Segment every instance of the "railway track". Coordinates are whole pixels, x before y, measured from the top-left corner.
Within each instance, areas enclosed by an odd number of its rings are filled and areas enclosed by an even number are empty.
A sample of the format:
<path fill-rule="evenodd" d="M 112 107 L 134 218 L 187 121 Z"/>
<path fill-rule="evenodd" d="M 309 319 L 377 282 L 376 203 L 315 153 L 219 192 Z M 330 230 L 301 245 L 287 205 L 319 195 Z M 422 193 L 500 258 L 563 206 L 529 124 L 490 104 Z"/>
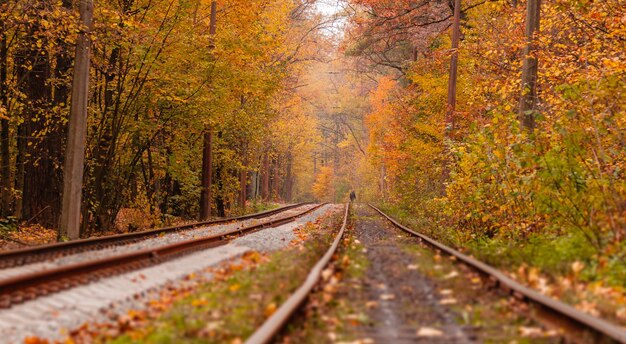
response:
<path fill-rule="evenodd" d="M 348 202 L 345 207 L 342 226 L 330 247 L 321 259 L 316 263 L 307 276 L 305 281 L 255 332 L 253 335 L 246 340 L 246 344 L 258 344 L 269 343 L 288 323 L 290 318 L 304 303 L 308 296 L 319 281 L 323 270 L 328 264 L 338 248 L 347 226 L 348 215 L 350 206 Z"/>
<path fill-rule="evenodd" d="M 570 306 L 540 294 L 506 276 L 495 268 L 474 259 L 404 226 L 371 204 L 367 204 L 396 227 L 418 238 L 433 248 L 446 254 L 476 271 L 483 277 L 494 282 L 497 286 L 518 299 L 533 306 L 539 320 L 553 327 L 560 328 L 566 337 L 576 343 L 626 343 L 626 331 L 618 326 L 601 319 L 585 314 Z M 326 253 L 316 264 L 308 275 L 304 283 L 281 305 L 275 313 L 264 322 L 246 342 L 248 344 L 262 344 L 271 342 L 288 324 L 291 316 L 302 306 L 314 287 L 320 280 L 322 271 L 336 251 L 346 229 L 349 205 L 346 205 L 342 227 L 331 246 Z"/>
<path fill-rule="evenodd" d="M 626 330 L 609 322 L 582 312 L 571 306 L 541 294 L 513 280 L 495 268 L 466 255 L 434 240 L 403 225 L 373 205 L 367 204 L 396 227 L 418 238 L 433 248 L 451 257 L 464 264 L 480 274 L 483 278 L 492 281 L 498 288 L 533 307 L 536 312 L 535 316 L 542 322 L 561 330 L 568 339 L 574 342 L 587 343 L 626 343 Z"/>
<path fill-rule="evenodd" d="M 129 252 L 100 259 L 94 259 L 20 275 L 0 280 L 0 308 L 8 308 L 14 305 L 46 295 L 98 280 L 102 278 L 153 265 L 190 253 L 209 248 L 224 245 L 236 237 L 266 228 L 279 226 L 294 221 L 298 218 L 312 212 L 326 204 L 319 204 L 297 214 L 226 231 L 221 233 L 183 241 L 167 245 Z M 140 238 L 144 235 L 156 235 L 170 231 L 192 228 L 202 225 L 233 221 L 233 219 L 192 224 L 139 233 L 135 238 Z M 103 239 L 116 244 L 120 243 L 108 237 L 104 238 L 83 240 L 78 244 L 83 250 L 87 244 L 87 250 L 96 247 L 100 247 L 96 242 Z M 245 216 L 246 219 L 261 216 L 265 216 L 303 205 L 299 204 L 272 211 Z M 47 249 L 53 253 L 57 249 L 72 245 L 51 245 Z M 34 252 L 41 252 L 35 248 Z M 27 250 L 21 250 L 20 254 Z M 127 236 L 123 235 L 116 238 Z"/>
<path fill-rule="evenodd" d="M 84 239 L 61 243 L 57 243 L 29 248 L 0 252 L 0 269 L 5 269 L 43 261 L 87 251 L 107 248 L 115 246 L 125 245 L 143 240 L 148 238 L 184 230 L 193 229 L 198 227 L 215 225 L 250 219 L 258 219 L 270 216 L 305 205 L 307 203 L 300 203 L 291 205 L 257 213 L 241 216 L 208 221 L 204 221 L 143 231 L 109 236 Z"/>

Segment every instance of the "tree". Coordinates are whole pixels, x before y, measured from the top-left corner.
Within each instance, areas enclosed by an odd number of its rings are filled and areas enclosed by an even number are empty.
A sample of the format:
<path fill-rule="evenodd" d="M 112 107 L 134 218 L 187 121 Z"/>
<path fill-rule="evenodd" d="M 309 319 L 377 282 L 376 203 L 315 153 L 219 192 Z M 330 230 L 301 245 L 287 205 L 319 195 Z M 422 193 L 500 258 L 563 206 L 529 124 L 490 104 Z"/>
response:
<path fill-rule="evenodd" d="M 0 200 L 0 216 L 6 216 L 10 214 L 12 189 L 11 187 L 10 146 L 9 131 L 10 133 L 8 113 L 8 93 L 7 88 L 9 55 L 8 50 L 6 25 L 3 19 L 0 22 L 0 111 L 0 191 L 1 195 Z M 2 1 L 0 5 L 5 3 Z"/>
<path fill-rule="evenodd" d="M 203 134 L 204 139 L 203 144 L 202 180 L 202 186 L 200 204 L 200 220 L 206 220 L 210 218 L 211 214 L 212 195 L 211 191 L 212 185 L 213 163 L 213 129 L 210 124 L 205 130 Z M 214 50 L 214 39 L 216 32 L 216 21 L 217 5 L 216 1 L 211 1 L 210 26 L 211 44 L 209 48 L 210 50 Z"/>
<path fill-rule="evenodd" d="M 93 24 L 93 0 L 80 0 L 79 6 L 82 29 L 77 42 L 75 55 L 74 72 L 72 87 L 72 94 L 67 148 L 64 170 L 62 208 L 59 229 L 59 236 L 66 236 L 71 239 L 78 239 L 80 235 L 80 219 L 86 139 L 88 109 L 89 87 L 90 57 L 91 42 L 89 37 Z"/>
<path fill-rule="evenodd" d="M 526 42 L 523 53 L 524 58 L 523 62 L 521 83 L 522 87 L 522 93 L 520 98 L 519 107 L 518 118 L 523 128 L 527 130 L 532 130 L 535 126 L 535 116 L 537 100 L 537 84 L 538 62 L 533 41 L 540 28 L 540 16 L 541 0 L 528 0 L 526 14 L 526 26 L 525 28 Z"/>
<path fill-rule="evenodd" d="M 452 34 L 451 45 L 452 53 L 450 63 L 450 67 L 448 87 L 448 99 L 446 117 L 446 131 L 449 135 L 454 129 L 454 119 L 456 106 L 457 90 L 457 79 L 458 67 L 460 26 L 461 8 L 461 0 L 454 0 L 454 15 L 452 27 Z"/>

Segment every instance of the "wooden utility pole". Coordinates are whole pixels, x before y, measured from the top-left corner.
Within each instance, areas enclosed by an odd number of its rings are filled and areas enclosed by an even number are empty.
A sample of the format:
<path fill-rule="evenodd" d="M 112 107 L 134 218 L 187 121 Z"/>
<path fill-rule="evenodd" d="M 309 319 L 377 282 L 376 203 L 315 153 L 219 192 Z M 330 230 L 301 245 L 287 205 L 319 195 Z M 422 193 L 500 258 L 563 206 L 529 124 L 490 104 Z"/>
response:
<path fill-rule="evenodd" d="M 540 14 L 541 0 L 528 0 L 527 4 L 526 23 L 525 36 L 526 34 L 526 43 L 523 53 L 524 56 L 521 82 L 522 88 L 522 92 L 519 105 L 518 119 L 521 125 L 525 130 L 532 131 L 535 126 L 535 115 L 537 99 L 537 84 L 538 62 L 534 45 L 533 40 L 539 31 L 540 25 Z"/>
<path fill-rule="evenodd" d="M 59 236 L 66 236 L 72 240 L 80 238 L 80 215 L 83 179 L 87 124 L 89 85 L 90 56 L 91 42 L 89 37 L 93 24 L 93 0 L 81 0 L 79 6 L 82 31 L 79 35 L 77 42 L 74 68 L 68 138 L 64 171 L 62 207 L 59 231 Z"/>
<path fill-rule="evenodd" d="M 211 214 L 212 195 L 211 190 L 212 186 L 213 162 L 212 152 L 213 140 L 213 129 L 210 124 L 209 127 L 205 129 L 204 135 L 203 146 L 202 180 L 202 186 L 200 204 L 200 220 L 206 220 L 210 218 Z M 209 52 L 212 53 L 215 46 L 214 39 L 216 32 L 216 11 L 217 5 L 216 1 L 211 2 L 210 26 L 209 31 L 211 36 L 210 41 Z"/>
<path fill-rule="evenodd" d="M 456 107 L 457 89 L 458 59 L 458 54 L 460 30 L 461 0 L 455 0 L 454 5 L 454 13 L 452 29 L 452 52 L 450 64 L 448 91 L 447 113 L 445 118 L 446 130 L 446 136 L 449 136 L 452 132 L 454 128 L 455 122 L 454 120 Z"/>

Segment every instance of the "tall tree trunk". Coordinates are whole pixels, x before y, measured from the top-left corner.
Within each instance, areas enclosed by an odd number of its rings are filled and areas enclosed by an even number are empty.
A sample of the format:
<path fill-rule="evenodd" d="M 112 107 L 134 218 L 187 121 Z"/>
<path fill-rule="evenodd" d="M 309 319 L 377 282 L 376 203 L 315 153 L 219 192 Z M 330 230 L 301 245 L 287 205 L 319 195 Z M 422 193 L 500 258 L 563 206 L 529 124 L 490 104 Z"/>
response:
<path fill-rule="evenodd" d="M 386 176 L 386 170 L 384 162 L 381 163 L 381 164 L 379 180 L 380 193 L 382 198 L 384 199 L 386 195 L 386 184 L 385 180 Z"/>
<path fill-rule="evenodd" d="M 537 84 L 538 62 L 533 41 L 535 35 L 539 32 L 540 24 L 540 14 L 541 0 L 528 0 L 527 4 L 526 23 L 525 36 L 526 34 L 526 43 L 523 53 L 524 56 L 521 82 L 522 88 L 522 92 L 519 106 L 518 119 L 523 128 L 530 131 L 534 129 L 535 125 L 535 116 L 537 100 Z"/>
<path fill-rule="evenodd" d="M 11 187 L 10 149 L 9 126 L 9 120 L 3 117 L 0 121 L 0 191 L 1 195 L 0 202 L 0 216 L 8 216 L 11 212 L 11 196 L 12 192 Z M 1 31 L 0 36 L 0 107 L 6 111 L 4 115 L 8 115 L 8 105 L 7 81 L 8 59 L 8 48 L 6 38 L 5 22 L 0 22 L 0 27 Z"/>
<path fill-rule="evenodd" d="M 269 152 L 265 152 L 263 157 L 262 178 L 261 176 L 262 181 L 261 186 L 261 196 L 264 202 L 269 199 L 270 189 L 270 165 Z"/>
<path fill-rule="evenodd" d="M 204 134 L 203 149 L 202 178 L 202 185 L 200 205 L 200 220 L 208 220 L 211 215 L 211 209 L 212 197 L 211 193 L 212 183 L 212 170 L 213 162 L 212 151 L 213 133 L 213 129 L 209 128 Z"/>
<path fill-rule="evenodd" d="M 285 201 L 290 203 L 292 199 L 293 179 L 292 167 L 293 159 L 290 151 L 287 156 L 286 176 L 285 187 Z"/>
<path fill-rule="evenodd" d="M 205 129 L 203 144 L 202 184 L 200 204 L 200 220 L 207 220 L 211 215 L 212 196 L 211 194 L 212 182 L 213 162 L 212 155 L 213 131 L 212 127 Z M 216 13 L 217 5 L 216 1 L 212 1 L 211 4 L 210 25 L 209 32 L 211 37 L 211 41 L 209 49 L 211 55 L 214 48 L 214 44 L 213 40 L 216 33 Z M 201 1 L 198 1 L 197 6 L 199 7 Z M 195 13 L 194 15 L 194 23 L 195 21 Z"/>
<path fill-rule="evenodd" d="M 240 185 L 239 200 L 238 202 L 241 209 L 245 211 L 245 207 L 247 196 L 247 171 L 245 168 L 241 168 L 239 174 L 239 183 Z"/>
<path fill-rule="evenodd" d="M 68 140 L 64 170 L 64 179 L 61 217 L 59 231 L 59 236 L 66 236 L 73 240 L 80 238 L 80 221 L 83 178 L 87 125 L 89 86 L 90 52 L 91 43 L 89 37 L 93 21 L 93 0 L 80 0 L 80 20 L 84 31 L 80 34 L 77 42 L 72 87 L 72 97 L 69 124 Z"/>
<path fill-rule="evenodd" d="M 59 148 L 54 143 L 54 135 L 58 134 L 60 123 L 53 121 L 49 124 L 51 109 L 51 88 L 48 82 L 51 74 L 49 55 L 45 49 L 47 37 L 40 35 L 40 28 L 38 22 L 34 21 L 28 28 L 28 39 L 32 44 L 26 44 L 16 55 L 17 79 L 23 81 L 18 87 L 25 97 L 26 101 L 23 108 L 23 122 L 20 126 L 20 153 L 19 169 L 20 174 L 16 176 L 17 185 L 21 187 L 21 218 L 52 227 L 57 227 L 60 207 L 60 180 L 56 176 L 60 155 Z M 31 9 L 34 15 L 45 9 L 49 4 L 38 2 Z M 40 47 L 35 43 L 40 39 L 45 43 Z"/>
<path fill-rule="evenodd" d="M 221 217 L 225 217 L 225 210 L 226 206 L 224 198 L 224 186 L 222 174 L 223 174 L 223 166 L 218 162 L 215 167 L 215 174 L 217 191 L 215 201 L 217 216 Z M 223 134 L 219 130 L 217 134 L 218 139 L 221 139 Z"/>
<path fill-rule="evenodd" d="M 274 175 L 273 181 L 274 193 L 274 197 L 278 200 L 280 200 L 280 178 L 279 161 L 278 156 L 274 161 L 274 165 L 273 169 Z"/>
<path fill-rule="evenodd" d="M 457 92 L 458 57 L 459 40 L 460 32 L 461 0 L 455 0 L 454 5 L 454 16 L 452 28 L 452 45 L 451 47 L 452 51 L 449 75 L 448 90 L 447 111 L 445 120 L 446 128 L 446 136 L 450 135 L 454 129 L 455 123 L 455 116 Z"/>
<path fill-rule="evenodd" d="M 448 86 L 447 105 L 445 120 L 445 125 L 444 136 L 447 140 L 444 147 L 444 151 L 446 158 L 443 162 L 442 171 L 442 183 L 440 185 L 442 195 L 445 194 L 445 185 L 443 182 L 449 178 L 451 160 L 450 162 L 448 158 L 450 151 L 449 141 L 453 138 L 455 126 L 455 119 L 457 96 L 458 63 L 459 53 L 460 26 L 461 10 L 461 0 L 454 0 L 453 17 L 451 45 L 452 54 L 451 55 Z"/>
<path fill-rule="evenodd" d="M 24 170 L 26 155 L 26 125 L 27 124 L 23 123 L 18 126 L 17 133 L 17 154 L 15 162 L 15 175 L 14 188 L 18 193 L 18 194 L 15 200 L 15 217 L 19 219 L 23 219 L 23 200 L 24 198 L 22 194 L 24 187 Z"/>

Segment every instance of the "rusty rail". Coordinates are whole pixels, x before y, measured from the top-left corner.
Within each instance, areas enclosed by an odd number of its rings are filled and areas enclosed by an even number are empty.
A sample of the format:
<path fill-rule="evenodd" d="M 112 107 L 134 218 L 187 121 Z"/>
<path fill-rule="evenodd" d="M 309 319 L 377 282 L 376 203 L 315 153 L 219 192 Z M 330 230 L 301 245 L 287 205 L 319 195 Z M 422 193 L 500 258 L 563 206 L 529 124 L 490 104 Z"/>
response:
<path fill-rule="evenodd" d="M 541 294 L 513 280 L 497 269 L 459 252 L 424 235 L 404 226 L 368 202 L 368 205 L 397 227 L 410 234 L 419 238 L 431 246 L 453 257 L 493 281 L 502 289 L 525 302 L 537 307 L 542 319 L 548 321 L 551 325 L 565 329 L 567 336 L 575 342 L 588 343 L 626 343 L 626 330 L 607 321 L 582 312 L 571 306 Z"/>
<path fill-rule="evenodd" d="M 305 205 L 306 203 L 298 203 L 262 212 L 235 217 L 206 221 L 196 222 L 182 225 L 165 227 L 161 228 L 137 232 L 100 237 L 77 240 L 69 242 L 56 243 L 29 248 L 0 252 L 0 269 L 23 265 L 43 261 L 55 257 L 68 255 L 92 249 L 99 249 L 132 243 L 154 236 L 184 230 L 192 229 L 198 227 L 256 218 L 262 218 Z"/>
<path fill-rule="evenodd" d="M 345 209 L 342 226 L 333 243 L 322 258 L 316 263 L 307 276 L 305 281 L 255 332 L 253 335 L 246 340 L 246 344 L 260 344 L 269 343 L 280 331 L 288 322 L 290 318 L 294 313 L 303 303 L 311 292 L 314 286 L 319 282 L 322 271 L 335 253 L 346 229 L 349 209 L 349 203 L 347 203 Z"/>
<path fill-rule="evenodd" d="M 118 255 L 111 257 L 78 263 L 8 278 L 0 281 L 0 308 L 7 308 L 13 305 L 44 295 L 109 276 L 151 265 L 157 264 L 165 260 L 200 250 L 225 244 L 235 237 L 257 231 L 267 227 L 274 227 L 294 221 L 298 218 L 314 211 L 326 204 L 320 204 L 295 215 L 236 229 L 223 233 L 162 246 Z"/>

